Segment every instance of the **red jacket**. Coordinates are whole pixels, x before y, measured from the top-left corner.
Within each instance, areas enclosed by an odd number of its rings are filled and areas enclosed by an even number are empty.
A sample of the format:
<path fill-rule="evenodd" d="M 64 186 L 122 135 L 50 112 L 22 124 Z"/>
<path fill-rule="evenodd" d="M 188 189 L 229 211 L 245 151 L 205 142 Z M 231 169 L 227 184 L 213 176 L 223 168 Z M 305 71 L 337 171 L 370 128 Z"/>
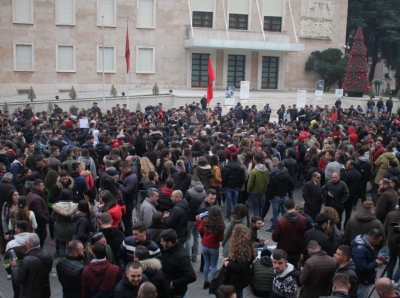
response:
<path fill-rule="evenodd" d="M 108 260 L 91 263 L 83 269 L 82 278 L 82 282 L 81 286 L 82 290 L 81 295 L 82 298 L 91 297 L 112 297 L 114 290 L 115 286 L 121 279 L 121 273 L 119 267 L 115 265 L 110 264 Z"/>
<path fill-rule="evenodd" d="M 226 148 L 225 149 L 225 153 L 228 160 L 231 161 L 231 154 L 234 153 L 239 154 L 239 151 L 237 147 L 235 146 L 237 145 L 232 144 L 230 145 Z"/>
<path fill-rule="evenodd" d="M 223 242 L 224 230 L 222 230 L 217 233 L 212 233 L 208 231 L 203 228 L 203 221 L 200 219 L 196 219 L 196 222 L 199 233 L 203 235 L 202 238 L 201 244 L 209 248 L 219 248 L 220 246 L 220 242 Z"/>
<path fill-rule="evenodd" d="M 306 218 L 296 212 L 288 212 L 278 219 L 272 236 L 273 241 L 277 242 L 277 248 L 285 250 L 288 254 L 297 253 L 302 253 L 303 247 L 303 240 L 307 227 Z"/>
<path fill-rule="evenodd" d="M 358 141 L 358 136 L 355 132 L 355 128 L 352 126 L 351 125 L 348 129 L 349 135 L 348 135 L 351 142 L 354 148 L 356 148 L 356 145 Z"/>
<path fill-rule="evenodd" d="M 118 203 L 112 207 L 106 211 L 111 214 L 112 218 L 112 227 L 118 227 L 120 223 L 122 216 L 122 212 L 121 207 Z"/>

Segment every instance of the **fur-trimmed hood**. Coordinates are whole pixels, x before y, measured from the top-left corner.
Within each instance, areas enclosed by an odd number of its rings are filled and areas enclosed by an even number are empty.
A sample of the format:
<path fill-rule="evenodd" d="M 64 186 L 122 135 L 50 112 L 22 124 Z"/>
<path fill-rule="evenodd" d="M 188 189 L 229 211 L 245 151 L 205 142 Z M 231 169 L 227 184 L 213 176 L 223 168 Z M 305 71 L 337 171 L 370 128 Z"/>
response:
<path fill-rule="evenodd" d="M 68 189 L 72 190 L 74 188 L 74 184 L 75 184 L 73 179 L 70 177 L 69 176 Z M 64 187 L 61 181 L 61 177 L 58 177 L 57 180 L 56 184 L 58 188 L 62 190 L 63 188 L 64 190 Z"/>
<path fill-rule="evenodd" d="M 77 212 L 78 208 L 78 204 L 70 201 L 62 201 L 55 203 L 52 207 L 53 211 L 65 217 L 71 217 Z"/>
<path fill-rule="evenodd" d="M 141 263 L 143 271 L 148 270 L 160 270 L 162 269 L 162 265 L 160 260 L 156 258 L 149 258 L 149 259 L 138 261 Z"/>

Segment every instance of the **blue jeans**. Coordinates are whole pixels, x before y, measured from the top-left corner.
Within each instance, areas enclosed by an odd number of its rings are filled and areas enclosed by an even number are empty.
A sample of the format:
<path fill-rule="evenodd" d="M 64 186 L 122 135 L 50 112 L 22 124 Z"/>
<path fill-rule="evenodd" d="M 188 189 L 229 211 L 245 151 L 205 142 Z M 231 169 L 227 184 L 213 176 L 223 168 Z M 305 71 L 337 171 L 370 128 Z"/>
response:
<path fill-rule="evenodd" d="M 372 286 L 372 283 L 371 285 L 367 285 L 360 283 L 358 286 L 358 290 L 357 292 L 358 298 L 368 298 L 369 293 Z"/>
<path fill-rule="evenodd" d="M 187 240 L 185 244 L 186 250 L 191 259 L 197 259 L 198 251 L 200 240 L 200 236 L 198 231 L 197 226 L 195 221 L 188 221 L 188 236 Z M 191 237 L 193 234 L 193 248 L 191 245 Z"/>
<path fill-rule="evenodd" d="M 286 196 L 273 196 L 272 204 L 273 208 L 273 217 L 271 229 L 274 229 L 276 224 L 276 222 L 279 216 L 279 212 L 281 212 L 283 216 L 286 212 L 284 205 L 284 202 L 289 198 Z"/>
<path fill-rule="evenodd" d="M 62 259 L 60 258 L 64 258 L 66 257 L 66 253 L 67 241 L 64 241 L 58 240 L 59 246 L 59 258 Z"/>
<path fill-rule="evenodd" d="M 389 254 L 390 258 L 387 267 L 387 277 L 390 279 L 396 281 L 394 282 L 398 282 L 400 278 L 400 256 L 397 252 L 396 250 L 389 249 Z M 393 275 L 394 269 L 396 265 L 398 258 L 399 260 L 399 266 L 394 275 L 393 277 Z"/>
<path fill-rule="evenodd" d="M 219 255 L 219 248 L 210 248 L 203 245 L 202 248 L 202 252 L 204 259 L 203 275 L 204 281 L 209 281 L 213 279 L 215 274 L 217 270 L 217 267 Z M 211 274 L 210 279 L 208 278 L 210 265 L 211 267 Z"/>
<path fill-rule="evenodd" d="M 225 189 L 226 205 L 227 209 L 227 213 L 226 217 L 229 219 L 231 215 L 233 207 L 237 205 L 238 201 L 238 197 L 239 191 L 238 189 L 226 188 Z"/>
<path fill-rule="evenodd" d="M 262 212 L 265 202 L 264 195 L 262 194 L 249 194 L 250 199 L 252 204 L 253 211 L 253 215 L 261 217 Z"/>
<path fill-rule="evenodd" d="M 236 292 L 237 298 L 243 298 L 243 289 L 236 289 Z"/>
<path fill-rule="evenodd" d="M 216 199 L 214 203 L 214 205 L 221 205 L 220 187 L 221 186 L 215 186 L 217 187 L 210 186 L 210 188 L 214 189 L 216 192 Z"/>

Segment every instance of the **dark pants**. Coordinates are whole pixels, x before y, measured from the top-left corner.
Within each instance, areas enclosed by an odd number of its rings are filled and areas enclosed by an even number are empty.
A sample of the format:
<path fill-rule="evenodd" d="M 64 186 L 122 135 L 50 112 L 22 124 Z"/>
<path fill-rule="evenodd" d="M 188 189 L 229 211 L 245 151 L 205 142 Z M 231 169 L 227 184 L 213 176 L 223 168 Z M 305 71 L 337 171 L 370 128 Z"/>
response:
<path fill-rule="evenodd" d="M 352 195 L 351 197 L 350 195 L 347 201 L 344 205 L 345 217 L 344 226 L 344 230 L 346 226 L 348 221 L 351 217 L 352 211 L 353 206 L 355 205 L 354 202 L 357 202 L 358 198 L 358 195 Z"/>
<path fill-rule="evenodd" d="M 40 245 L 42 249 L 43 248 L 45 240 L 47 236 L 47 231 L 46 224 L 41 223 L 39 224 L 38 222 L 37 229 L 36 228 L 35 232 L 38 236 L 40 241 Z"/>
<path fill-rule="evenodd" d="M 265 202 L 261 215 L 262 220 L 264 220 L 265 217 L 269 211 L 271 204 L 269 199 L 267 195 L 267 192 L 265 195 Z"/>
<path fill-rule="evenodd" d="M 49 225 L 50 238 L 53 239 L 54 239 L 54 221 L 53 221 L 51 216 L 52 216 L 53 209 L 51 207 L 47 207 L 48 209 L 50 218 Z"/>
<path fill-rule="evenodd" d="M 301 254 L 302 253 L 290 253 L 289 252 L 287 261 L 291 264 L 298 270 L 299 270 L 299 266 L 298 265 L 300 260 Z"/>
<path fill-rule="evenodd" d="M 367 182 L 362 181 L 360 184 L 360 187 L 357 200 L 354 201 L 354 206 L 356 206 L 358 201 L 358 198 L 361 198 L 363 204 L 364 201 L 366 201 L 366 196 L 367 190 L 366 192 L 368 182 L 366 181 Z"/>
<path fill-rule="evenodd" d="M 379 185 L 374 183 L 373 182 L 371 192 L 372 200 L 374 204 L 375 207 L 377 203 L 379 197 L 377 193 L 379 188 Z"/>
<path fill-rule="evenodd" d="M 215 200 L 214 205 L 218 204 L 219 206 L 221 205 L 221 201 L 220 188 L 219 186 L 210 186 L 210 188 L 214 189 L 216 192 L 216 202 Z"/>
<path fill-rule="evenodd" d="M 127 236 L 127 237 L 132 235 L 132 214 L 134 207 L 135 209 L 136 202 L 137 201 L 130 203 L 125 203 L 126 209 L 126 213 L 124 214 L 122 219 L 125 227 L 125 236 Z"/>

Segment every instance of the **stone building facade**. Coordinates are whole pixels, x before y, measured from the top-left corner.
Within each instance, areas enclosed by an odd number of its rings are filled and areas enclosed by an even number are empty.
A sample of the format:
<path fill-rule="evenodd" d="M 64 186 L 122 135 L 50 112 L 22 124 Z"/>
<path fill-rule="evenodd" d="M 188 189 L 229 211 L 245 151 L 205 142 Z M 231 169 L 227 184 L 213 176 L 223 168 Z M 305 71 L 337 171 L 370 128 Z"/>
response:
<path fill-rule="evenodd" d="M 1 39 L 0 44 L 2 70 L 0 74 L 0 95 L 13 95 L 26 92 L 31 85 L 37 93 L 55 93 L 69 89 L 73 85 L 77 91 L 94 91 L 103 89 L 103 53 L 104 57 L 105 81 L 107 87 L 113 84 L 120 90 L 125 89 L 127 80 L 125 56 L 126 30 L 128 25 L 129 30 L 131 66 L 129 78 L 130 88 L 147 88 L 157 83 L 162 88 L 201 88 L 207 85 L 207 61 L 210 54 L 212 59 L 216 78 L 215 88 L 224 88 L 229 85 L 239 86 L 241 80 L 250 81 L 251 90 L 270 89 L 285 90 L 314 89 L 316 76 L 304 71 L 305 63 L 312 51 L 330 48 L 342 48 L 345 43 L 345 37 L 348 0 L 84 0 L 0 0 Z"/>

